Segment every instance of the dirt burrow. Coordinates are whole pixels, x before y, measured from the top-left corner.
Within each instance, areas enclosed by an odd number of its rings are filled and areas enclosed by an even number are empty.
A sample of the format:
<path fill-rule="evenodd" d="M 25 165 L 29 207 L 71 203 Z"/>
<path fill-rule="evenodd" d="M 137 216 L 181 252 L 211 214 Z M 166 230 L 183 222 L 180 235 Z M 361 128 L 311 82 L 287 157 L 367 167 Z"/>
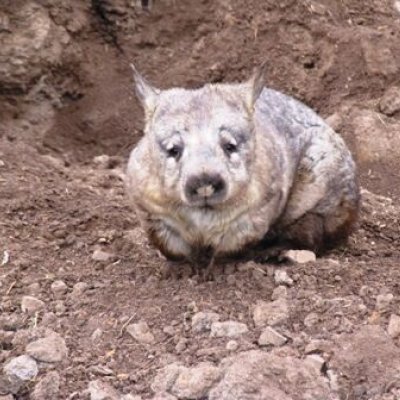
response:
<path fill-rule="evenodd" d="M 239 399 L 328 399 L 398 399 L 399 303 L 398 271 L 399 255 L 398 157 L 399 97 L 399 13 L 392 2 L 349 0 L 345 2 L 305 1 L 257 2 L 157 1 L 148 12 L 132 1 L 75 1 L 73 6 L 61 2 L 3 2 L 0 6 L 1 75 L 0 176 L 0 331 L 1 359 L 0 397 L 22 399 L 155 398 L 157 391 L 160 399 L 224 399 L 231 392 Z M 165 263 L 147 241 L 124 197 L 123 174 L 127 153 L 141 135 L 142 113 L 132 94 L 128 62 L 133 61 L 159 87 L 174 85 L 196 86 L 207 81 L 228 81 L 247 77 L 253 66 L 268 58 L 270 86 L 294 95 L 314 107 L 344 136 L 358 159 L 363 190 L 363 207 L 359 230 L 352 236 L 349 245 L 308 264 L 275 265 L 251 263 L 231 265 L 213 282 L 201 283 L 192 277 L 166 281 L 162 276 Z"/>

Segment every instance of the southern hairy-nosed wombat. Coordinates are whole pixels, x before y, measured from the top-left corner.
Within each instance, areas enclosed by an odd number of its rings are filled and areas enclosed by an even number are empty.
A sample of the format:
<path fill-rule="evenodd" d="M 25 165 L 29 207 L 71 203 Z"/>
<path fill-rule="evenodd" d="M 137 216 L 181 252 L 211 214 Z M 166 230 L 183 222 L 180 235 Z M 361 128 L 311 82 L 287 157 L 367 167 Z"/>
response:
<path fill-rule="evenodd" d="M 259 68 L 247 82 L 233 84 L 208 84 L 197 90 L 178 88 L 162 90 L 152 87 L 133 67 L 137 93 L 145 111 L 145 123 L 144 136 L 131 153 L 127 170 L 127 191 L 151 240 L 170 259 L 197 262 L 243 254 L 256 248 L 288 244 L 293 247 L 310 249 L 318 252 L 330 247 L 347 238 L 356 220 L 359 204 L 359 191 L 355 175 L 355 165 L 351 155 L 343 140 L 312 110 L 300 102 L 286 95 L 264 87 L 264 67 Z"/>

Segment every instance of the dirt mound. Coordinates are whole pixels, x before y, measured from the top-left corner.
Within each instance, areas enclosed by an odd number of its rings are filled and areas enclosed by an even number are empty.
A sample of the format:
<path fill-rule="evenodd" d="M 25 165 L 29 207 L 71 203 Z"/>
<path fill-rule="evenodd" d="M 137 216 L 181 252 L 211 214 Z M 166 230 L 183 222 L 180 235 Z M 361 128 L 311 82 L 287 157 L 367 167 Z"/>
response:
<path fill-rule="evenodd" d="M 8 366 L 0 380 L 0 395 L 10 390 L 10 378 L 18 400 L 49 395 L 53 398 L 88 399 L 107 389 L 111 398 L 153 398 L 154 383 L 163 367 L 176 372 L 174 384 L 164 386 L 159 398 L 215 398 L 226 395 L 225 387 L 240 389 L 231 361 L 250 353 L 267 360 L 278 357 L 277 368 L 289 383 L 271 388 L 258 387 L 257 365 L 248 367 L 255 395 L 269 392 L 286 399 L 298 398 L 287 388 L 295 383 L 289 360 L 304 368 L 306 379 L 315 375 L 322 394 L 342 399 L 396 399 L 400 384 L 391 354 L 398 348 L 400 329 L 396 324 L 400 298 L 398 265 L 400 255 L 398 150 L 400 66 L 400 12 L 391 1 L 246 1 L 157 1 L 146 11 L 138 2 L 119 0 L 76 0 L 73 7 L 69 2 L 40 0 L 36 1 L 3 1 L 0 5 L 0 225 L 0 362 Z M 348 245 L 312 263 L 280 266 L 253 263 L 229 265 L 216 281 L 201 283 L 192 278 L 165 280 L 162 275 L 165 262 L 149 244 L 126 202 L 123 187 L 123 172 L 128 151 L 141 136 L 142 112 L 133 95 L 129 62 L 134 61 L 138 68 L 159 87 L 178 85 L 194 87 L 206 83 L 244 79 L 254 66 L 266 59 L 269 65 L 269 85 L 299 98 L 315 108 L 344 136 L 358 158 L 363 192 L 363 205 L 360 226 Z M 69 349 L 51 363 L 30 359 L 31 370 L 21 375 L 13 358 L 26 354 L 28 344 L 53 336 L 56 331 Z M 217 313 L 219 322 L 241 323 L 242 334 L 226 328 L 222 336 L 209 334 L 213 321 L 204 322 L 204 331 L 196 331 L 191 325 L 198 311 Z M 271 309 L 284 305 L 279 323 L 270 327 L 256 325 L 252 316 L 256 305 L 275 302 Z M 284 269 L 290 276 L 283 287 L 274 276 L 277 269 Z M 260 335 L 269 327 L 268 334 L 279 342 L 260 345 Z M 373 337 L 374 346 L 365 346 L 365 335 Z"/>

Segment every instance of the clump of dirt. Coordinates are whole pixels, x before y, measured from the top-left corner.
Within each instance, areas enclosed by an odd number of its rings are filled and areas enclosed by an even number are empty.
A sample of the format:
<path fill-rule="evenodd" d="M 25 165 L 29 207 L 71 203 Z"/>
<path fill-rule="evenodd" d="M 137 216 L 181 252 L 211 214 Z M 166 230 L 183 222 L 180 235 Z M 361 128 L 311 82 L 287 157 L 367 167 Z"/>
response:
<path fill-rule="evenodd" d="M 245 350 L 252 357 L 291 357 L 313 363 L 329 385 L 320 388 L 342 399 L 396 399 L 400 385 L 391 353 L 398 350 L 400 330 L 396 326 L 396 315 L 399 305 L 399 190 L 397 133 L 400 123 L 396 93 L 400 83 L 400 12 L 392 1 L 247 1 L 157 1 L 147 10 L 139 2 L 120 0 L 75 1 L 73 6 L 61 1 L 4 1 L 0 6 L 0 210 L 2 217 L 0 221 L 0 362 L 6 365 L 10 360 L 27 352 L 27 345 L 56 332 L 64 338 L 69 354 L 56 362 L 40 362 L 38 375 L 14 390 L 16 399 L 27 399 L 44 389 L 55 398 L 87 399 L 100 387 L 91 381 L 101 380 L 115 391 L 113 399 L 129 393 L 152 399 L 152 383 L 162 367 L 178 362 L 195 370 L 180 370 L 182 374 L 203 374 L 214 377 L 194 395 L 194 387 L 182 388 L 183 378 L 162 389 L 181 399 L 190 388 L 193 398 L 210 398 L 235 382 L 222 379 Z M 123 173 L 128 152 L 142 135 L 142 112 L 133 94 L 130 61 L 158 87 L 180 86 L 195 87 L 203 83 L 237 80 L 247 77 L 254 66 L 267 59 L 270 86 L 299 98 L 321 113 L 346 139 L 359 162 L 360 178 L 364 189 L 360 226 L 347 245 L 312 263 L 279 266 L 251 263 L 230 264 L 216 281 L 201 283 L 190 277 L 168 281 L 161 275 L 166 262 L 150 246 L 124 196 Z M 268 304 L 277 300 L 282 317 L 277 325 L 269 326 L 286 339 L 279 345 L 260 345 L 259 336 L 268 327 L 256 325 L 253 313 L 260 300 Z M 200 333 L 192 329 L 191 320 L 200 311 L 217 313 L 219 320 L 245 324 L 248 330 L 237 336 L 210 334 L 210 326 Z M 277 269 L 284 269 L 290 277 L 283 286 L 274 278 Z M 43 305 L 28 299 L 29 310 L 20 308 L 24 295 L 43 301 Z M 0 395 L 7 392 L 6 384 L 0 377 Z M 364 346 L 367 335 L 373 337 L 374 346 Z M 212 363 L 205 369 L 194 369 L 201 362 Z M 48 382 L 59 382 L 51 390 Z"/>

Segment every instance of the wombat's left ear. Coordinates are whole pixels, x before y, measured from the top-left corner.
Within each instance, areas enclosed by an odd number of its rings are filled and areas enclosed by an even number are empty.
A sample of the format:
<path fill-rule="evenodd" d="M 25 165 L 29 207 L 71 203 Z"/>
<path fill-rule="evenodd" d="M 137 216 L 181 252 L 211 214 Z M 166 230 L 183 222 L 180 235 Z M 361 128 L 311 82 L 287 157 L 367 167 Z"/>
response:
<path fill-rule="evenodd" d="M 160 90 L 156 88 L 149 84 L 145 78 L 141 75 L 133 64 L 130 65 L 133 71 L 134 76 L 136 93 L 144 108 L 146 113 L 151 113 L 154 111 L 156 104 L 158 95 L 160 94 Z"/>
<path fill-rule="evenodd" d="M 265 85 L 266 65 L 266 60 L 261 65 L 255 68 L 252 76 L 247 83 L 249 89 L 247 93 L 247 105 L 252 112 L 255 103 L 260 95 Z"/>

